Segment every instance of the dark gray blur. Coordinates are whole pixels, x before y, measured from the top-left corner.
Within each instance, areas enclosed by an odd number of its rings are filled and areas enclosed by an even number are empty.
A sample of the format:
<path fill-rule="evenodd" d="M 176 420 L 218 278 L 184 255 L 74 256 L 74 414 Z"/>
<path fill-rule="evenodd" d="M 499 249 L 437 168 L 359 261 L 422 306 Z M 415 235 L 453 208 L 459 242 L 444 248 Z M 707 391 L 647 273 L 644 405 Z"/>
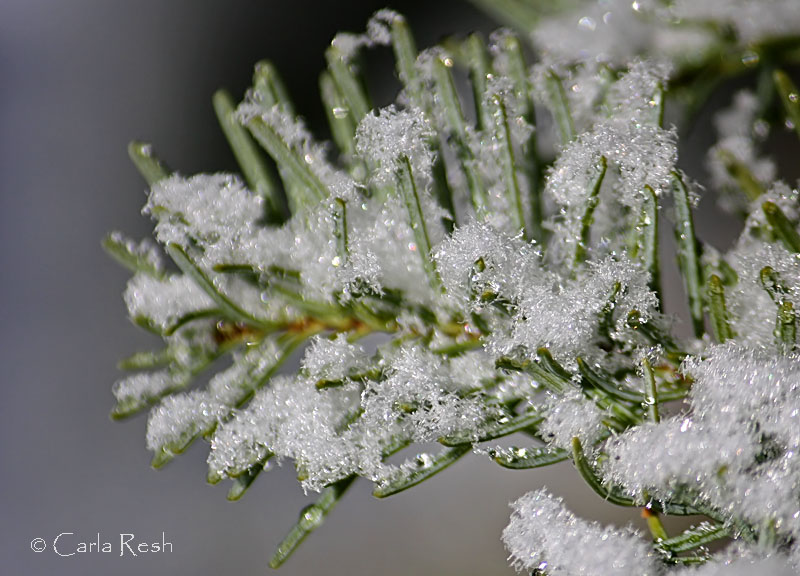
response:
<path fill-rule="evenodd" d="M 273 549 L 308 501 L 296 483 L 291 464 L 264 475 L 239 504 L 226 502 L 226 489 L 205 484 L 205 446 L 201 442 L 161 472 L 151 471 L 144 443 L 144 417 L 116 424 L 108 419 L 118 358 L 156 343 L 126 321 L 121 295 L 129 275 L 102 253 L 99 242 L 107 231 L 118 228 L 137 238 L 149 234 L 150 223 L 138 214 L 144 200 L 144 185 L 127 159 L 125 148 L 131 138 L 150 140 L 172 167 L 187 173 L 235 168 L 215 121 L 209 97 L 221 85 L 240 95 L 249 83 L 253 63 L 265 56 L 273 60 L 284 75 L 297 106 L 316 129 L 325 130 L 316 88 L 325 46 L 338 29 L 359 30 L 383 1 L 335 2 L 247 0 L 215 1 L 1 0 L 0 7 L 0 363 L 0 574 L 17 575 L 262 574 Z M 499 536 L 508 519 L 507 502 L 542 484 L 570 497 L 571 507 L 584 516 L 608 520 L 609 507 L 581 486 L 569 465 L 529 472 L 509 472 L 473 456 L 432 482 L 382 502 L 371 498 L 369 485 L 361 482 L 281 572 L 287 576 L 300 574 L 467 575 L 509 574 Z M 431 45 L 447 32 L 493 28 L 470 5 L 452 0 L 393 3 L 409 16 L 421 46 Z M 171 553 L 119 557 L 119 533 L 131 533 L 148 542 L 160 540 L 163 531 L 174 547 Z M 63 540 L 71 552 L 79 541 L 111 541 L 115 552 L 56 557 L 51 548 L 53 539 L 61 532 L 75 533 Z M 44 538 L 48 549 L 38 554 L 31 550 L 32 538 Z"/>

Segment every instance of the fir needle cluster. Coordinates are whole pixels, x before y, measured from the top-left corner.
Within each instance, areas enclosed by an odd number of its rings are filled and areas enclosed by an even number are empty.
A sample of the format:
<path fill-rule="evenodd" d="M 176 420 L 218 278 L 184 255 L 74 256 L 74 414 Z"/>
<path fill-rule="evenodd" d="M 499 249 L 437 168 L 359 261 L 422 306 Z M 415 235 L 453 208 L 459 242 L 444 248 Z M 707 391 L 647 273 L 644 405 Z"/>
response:
<path fill-rule="evenodd" d="M 638 1 L 556 2 L 541 11 L 532 0 L 475 1 L 520 28 L 535 50 L 506 28 L 485 39 L 475 34 L 418 52 L 406 19 L 387 9 L 374 14 L 363 34 L 339 33 L 328 48 L 320 88 L 333 142 L 319 142 L 297 114 L 276 70 L 267 61 L 257 64 L 252 85 L 239 105 L 223 90 L 214 95 L 214 107 L 242 173 L 184 176 L 170 171 L 146 144 L 132 143 L 130 155 L 150 187 L 144 213 L 153 219 L 155 241 L 134 242 L 115 231 L 103 242 L 109 253 L 134 272 L 124 296 L 132 321 L 163 338 L 163 349 L 135 354 L 120 363 L 131 374 L 114 384 L 117 419 L 148 409 L 147 446 L 159 468 L 199 440 L 209 442 L 208 482 L 230 481 L 229 499 L 239 499 L 270 464 L 292 461 L 303 488 L 321 495 L 301 516 L 269 563 L 276 568 L 319 526 L 356 479 L 374 483 L 374 496 L 384 498 L 427 480 L 471 452 L 512 470 L 531 469 L 570 460 L 586 483 L 611 505 L 643 508 L 651 535 L 581 520 L 545 489 L 520 497 L 502 538 L 517 569 L 548 576 L 791 573 L 800 567 L 800 353 L 797 349 L 795 309 L 800 305 L 800 208 L 797 188 L 778 180 L 776 164 L 760 150 L 775 125 L 800 130 L 798 90 L 780 67 L 800 62 L 800 11 L 792 0 Z M 679 129 L 664 120 L 668 101 L 676 122 L 692 115 L 718 82 L 759 69 L 759 92 L 741 92 L 717 118 L 718 142 L 707 152 L 712 185 L 720 192 L 721 207 L 742 216 L 744 229 L 731 249 L 718 250 L 698 240 L 692 216 L 702 187 L 679 170 Z M 662 303 L 660 227 L 672 227 L 693 336 L 679 340 Z M 362 52 L 385 47 L 393 51 L 401 89 L 394 103 L 376 108 L 364 87 Z M 705 515 L 698 527 L 668 535 L 660 515 Z M 472 95 L 457 93 L 455 74 L 468 74 Z M 303 356 L 296 373 L 280 369 L 296 352 Z M 712 556 L 706 545 L 728 538 L 728 547 Z M 414 445 L 439 443 L 432 454 Z"/>

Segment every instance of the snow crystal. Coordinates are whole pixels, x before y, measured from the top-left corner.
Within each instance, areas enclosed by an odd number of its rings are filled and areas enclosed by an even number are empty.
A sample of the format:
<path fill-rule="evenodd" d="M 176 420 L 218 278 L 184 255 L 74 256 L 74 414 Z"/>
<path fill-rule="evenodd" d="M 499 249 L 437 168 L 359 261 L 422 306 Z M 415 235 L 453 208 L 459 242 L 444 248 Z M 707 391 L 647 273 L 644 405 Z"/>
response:
<path fill-rule="evenodd" d="M 717 35 L 707 23 L 728 24 L 742 46 L 755 45 L 765 38 L 792 35 L 800 24 L 800 15 L 794 0 L 712 0 L 700 2 L 692 0 L 679 0 L 668 5 L 650 0 L 606 0 L 598 2 L 581 2 L 574 8 L 543 19 L 532 33 L 533 44 L 552 58 L 569 62 L 592 60 L 618 65 L 627 63 L 636 56 L 645 54 L 659 57 L 683 64 L 695 63 L 707 55 L 717 40 Z"/>
<path fill-rule="evenodd" d="M 609 87 L 605 105 L 608 113 L 612 118 L 639 123 L 648 123 L 652 125 L 658 125 L 660 118 L 659 110 L 663 105 L 661 92 L 666 86 L 670 72 L 670 66 L 662 62 L 655 62 L 635 60 L 628 65 L 628 71 Z"/>
<path fill-rule="evenodd" d="M 564 278 L 543 268 L 536 248 L 520 239 L 498 232 L 486 224 L 471 222 L 456 230 L 436 251 L 435 257 L 448 297 L 457 305 L 476 312 L 488 304 L 484 300 L 506 302 L 508 313 L 512 315 L 513 322 L 503 321 L 488 340 L 488 349 L 494 355 L 508 355 L 520 345 L 530 351 L 545 346 L 560 360 L 572 362 L 577 354 L 592 354 L 604 311 L 612 302 L 612 331 L 621 333 L 626 330 L 625 322 L 628 313 L 635 309 L 646 318 L 651 317 L 656 305 L 655 295 L 648 288 L 649 275 L 625 257 L 609 257 L 597 262 L 591 262 L 579 276 Z"/>
<path fill-rule="evenodd" d="M 634 530 L 603 527 L 596 523 L 581 520 L 565 508 L 561 500 L 542 489 L 525 495 L 511 505 L 513 511 L 509 525 L 503 530 L 503 541 L 509 553 L 512 564 L 520 571 L 544 571 L 551 576 L 574 576 L 584 574 L 601 574 L 605 576 L 654 576 L 660 573 L 652 548 Z"/>
<path fill-rule="evenodd" d="M 726 302 L 730 315 L 729 321 L 740 341 L 751 346 L 767 348 L 774 348 L 776 341 L 774 333 L 779 303 L 791 301 L 796 311 L 800 305 L 800 262 L 797 257 L 789 252 L 782 245 L 748 241 L 742 241 L 735 249 L 727 254 L 726 259 L 736 272 L 738 277 L 738 283 L 726 291 Z M 766 267 L 771 267 L 780 280 L 782 287 L 778 288 L 780 302 L 775 302 L 763 285 L 761 279 L 761 271 Z"/>
<path fill-rule="evenodd" d="M 629 60 L 647 46 L 650 40 L 651 28 L 641 13 L 632 7 L 631 2 L 627 0 L 613 0 L 609 2 L 585 2 L 577 9 L 555 17 L 545 19 L 531 35 L 536 46 L 542 51 L 560 59 L 571 60 L 584 60 L 592 58 L 598 61 L 619 63 Z"/>
<path fill-rule="evenodd" d="M 796 560 L 783 553 L 768 550 L 762 545 L 755 543 L 747 543 L 741 539 L 733 542 L 723 550 L 716 554 L 706 563 L 701 566 L 687 567 L 676 572 L 676 576 L 749 576 L 753 574 L 763 574 L 771 576 L 795 576 L 798 572 L 798 566 Z"/>
<path fill-rule="evenodd" d="M 556 262 L 571 258 L 581 240 L 587 205 L 600 176 L 603 159 L 608 165 L 599 194 L 599 206 L 591 231 L 592 239 L 619 238 L 632 218 L 638 218 L 645 198 L 645 186 L 651 187 L 658 195 L 667 193 L 671 188 L 671 176 L 677 160 L 677 137 L 675 131 L 662 129 L 658 124 L 660 104 L 659 88 L 665 81 L 666 70 L 663 66 L 637 61 L 608 90 L 605 116 L 567 145 L 548 172 L 544 194 L 560 208 L 548 224 L 554 233 L 547 259 Z M 611 242 L 611 249 L 618 245 Z"/>

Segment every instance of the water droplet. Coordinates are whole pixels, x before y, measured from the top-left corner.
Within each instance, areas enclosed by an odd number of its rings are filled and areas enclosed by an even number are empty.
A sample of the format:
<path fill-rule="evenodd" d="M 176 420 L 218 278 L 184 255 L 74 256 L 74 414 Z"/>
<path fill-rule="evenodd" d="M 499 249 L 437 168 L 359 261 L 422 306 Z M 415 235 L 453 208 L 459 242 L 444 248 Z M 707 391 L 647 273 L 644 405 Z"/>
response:
<path fill-rule="evenodd" d="M 337 256 L 332 259 L 331 264 L 335 267 L 339 267 L 341 263 L 341 260 L 339 256 Z"/>
<path fill-rule="evenodd" d="M 335 118 L 340 119 L 344 118 L 348 115 L 349 111 L 348 108 L 344 107 L 335 107 L 331 110 Z"/>
<path fill-rule="evenodd" d="M 426 453 L 421 453 L 416 456 L 415 461 L 416 465 L 421 468 L 427 468 L 433 465 L 433 459 L 430 454 Z"/>
<path fill-rule="evenodd" d="M 796 103 L 798 102 L 798 94 L 794 92 L 792 92 L 788 94 L 788 98 L 791 102 Z"/>
<path fill-rule="evenodd" d="M 414 242 L 410 242 L 408 245 L 408 249 L 413 252 L 417 251 L 417 247 L 415 243 Z"/>
<path fill-rule="evenodd" d="M 583 16 L 578 22 L 578 27 L 585 30 L 592 31 L 596 30 L 596 21 L 592 18 L 587 16 Z"/>
<path fill-rule="evenodd" d="M 323 512 L 317 507 L 312 505 L 304 510 L 302 514 L 299 522 L 302 527 L 306 529 L 310 529 L 319 525 L 323 518 Z"/>
<path fill-rule="evenodd" d="M 753 130 L 756 136 L 761 139 L 765 139 L 768 135 L 769 131 L 769 123 L 763 120 L 758 120 L 754 123 Z"/>
<path fill-rule="evenodd" d="M 755 66 L 759 63 L 760 59 L 758 53 L 748 50 L 743 53 L 741 60 L 743 65 L 747 67 L 751 67 Z"/>

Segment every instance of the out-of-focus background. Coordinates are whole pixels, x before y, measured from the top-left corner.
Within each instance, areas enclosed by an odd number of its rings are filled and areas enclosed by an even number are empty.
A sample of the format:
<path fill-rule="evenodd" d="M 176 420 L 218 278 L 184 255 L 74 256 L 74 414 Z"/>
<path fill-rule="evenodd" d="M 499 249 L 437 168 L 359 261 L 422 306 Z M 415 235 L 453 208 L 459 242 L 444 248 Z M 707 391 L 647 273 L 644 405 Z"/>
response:
<path fill-rule="evenodd" d="M 225 86 L 239 96 L 249 84 L 253 63 L 266 56 L 278 66 L 299 109 L 319 133 L 326 131 L 316 85 L 325 47 L 337 30 L 360 31 L 371 13 L 385 4 L 383 0 L 341 2 L 253 0 L 208 1 L 2 0 L 0 7 L 0 441 L 0 573 L 12 575 L 265 574 L 269 556 L 308 500 L 295 481 L 291 463 L 263 475 L 239 504 L 225 501 L 226 487 L 205 485 L 207 445 L 200 443 L 161 471 L 151 471 L 144 443 L 145 416 L 115 424 L 108 419 L 118 359 L 155 342 L 127 321 L 121 295 L 129 275 L 102 252 L 99 242 L 107 231 L 119 228 L 134 237 L 148 236 L 152 225 L 140 214 L 145 186 L 126 157 L 126 143 L 133 138 L 151 141 L 171 166 L 184 173 L 235 169 L 209 102 L 214 89 Z M 543 484 L 568 497 L 571 507 L 582 516 L 616 522 L 635 520 L 635 514 L 622 515 L 582 487 L 570 465 L 516 473 L 473 455 L 427 484 L 383 501 L 373 500 L 368 483 L 359 482 L 320 529 L 280 571 L 286 576 L 301 574 L 468 575 L 511 574 L 499 536 L 508 519 L 508 502 Z M 421 48 L 437 42 L 447 32 L 491 31 L 496 25 L 464 1 L 440 0 L 436 2 L 395 1 L 392 6 L 409 16 Z M 119 557 L 120 533 L 133 533 L 138 541 L 159 542 L 164 532 L 173 552 Z M 67 532 L 62 552 L 73 552 L 80 542 L 112 542 L 113 553 L 88 552 L 60 558 L 51 550 L 54 537 Z M 711 139 L 709 121 L 704 119 L 693 137 L 704 147 Z M 376 85 L 392 81 L 391 69 L 371 70 Z M 736 229 L 714 228 L 720 242 L 729 241 Z M 39 554 L 30 549 L 33 538 L 44 538 L 47 549 Z M 702 159 L 688 155 L 687 169 L 701 170 Z"/>

